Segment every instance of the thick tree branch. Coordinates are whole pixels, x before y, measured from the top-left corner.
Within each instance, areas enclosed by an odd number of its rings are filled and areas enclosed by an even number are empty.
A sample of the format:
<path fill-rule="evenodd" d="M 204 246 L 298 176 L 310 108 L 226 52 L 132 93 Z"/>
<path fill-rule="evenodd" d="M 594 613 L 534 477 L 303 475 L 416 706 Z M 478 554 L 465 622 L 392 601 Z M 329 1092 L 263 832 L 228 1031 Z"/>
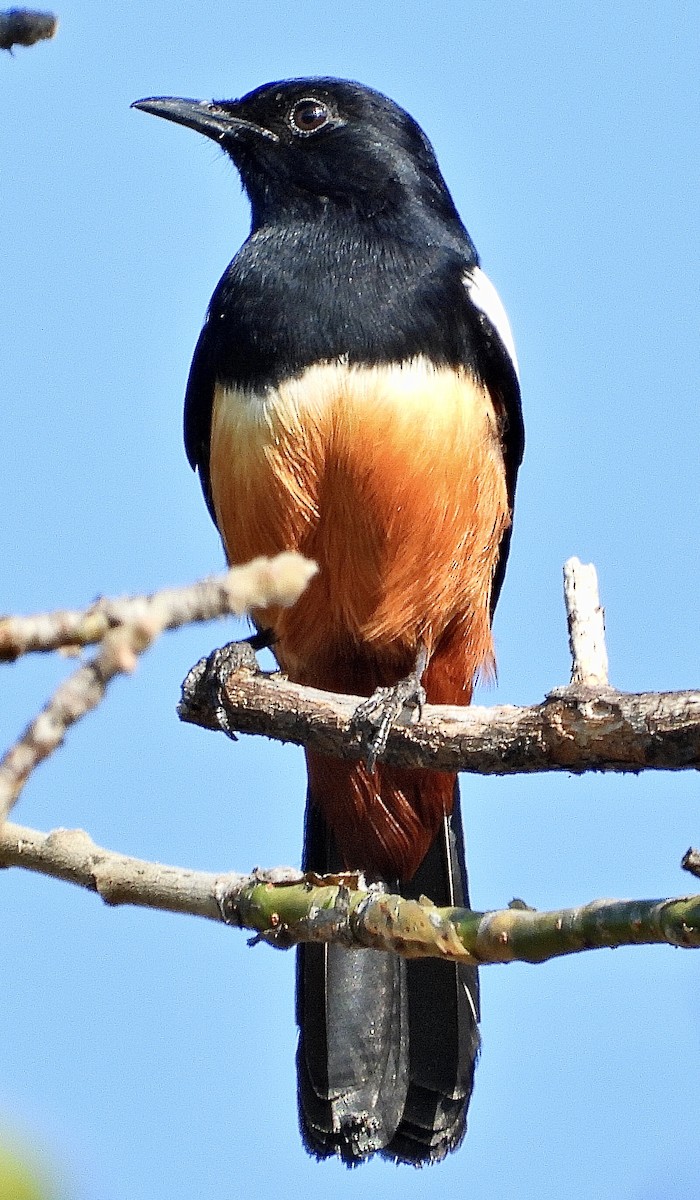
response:
<path fill-rule="evenodd" d="M 98 848 L 82 831 L 56 830 L 49 835 L 7 824 L 0 831 L 0 865 L 24 867 L 96 890 L 108 904 L 133 904 L 198 915 L 245 927 L 278 947 L 309 939 L 390 950 L 409 956 L 440 956 L 470 962 L 538 961 L 579 950 L 644 942 L 700 946 L 700 897 L 650 901 L 604 901 L 551 913 L 537 913 L 520 904 L 503 911 L 482 913 L 438 908 L 365 888 L 360 877 L 305 878 L 290 867 L 250 876 L 201 873 L 138 860 Z M 453 708 L 426 705 L 419 723 L 397 726 L 390 735 L 385 758 L 400 764 L 492 774 L 553 770 L 639 770 L 646 767 L 673 769 L 700 766 L 700 692 L 627 695 L 608 687 L 602 621 L 594 573 L 579 587 L 580 563 L 567 563 L 567 603 L 573 660 L 572 685 L 554 690 L 542 704 L 533 707 Z M 304 561 L 292 587 L 283 570 L 283 585 L 267 563 L 251 565 L 245 597 L 236 589 L 240 576 L 125 601 L 101 602 L 83 613 L 61 613 L 0 621 L 0 653 L 10 660 L 30 650 L 70 647 L 100 640 L 99 652 L 58 689 L 51 702 L 0 764 L 0 812 L 10 806 L 33 767 L 57 745 L 70 725 L 98 702 L 115 673 L 132 670 L 139 655 L 164 628 L 272 603 L 293 603 L 315 568 Z M 354 758 L 362 752 L 349 731 L 358 698 L 317 692 L 259 672 L 251 653 L 246 660 L 235 648 L 215 653 L 192 670 L 183 693 L 181 718 L 212 728 L 258 733 L 304 743 L 323 753 Z M 686 856 L 685 865 L 692 870 L 697 856 Z"/>
<path fill-rule="evenodd" d="M 700 768 L 700 691 L 626 694 L 609 687 L 603 620 L 595 568 L 572 557 L 564 566 L 564 590 L 572 658 L 571 685 L 554 689 L 541 704 L 530 707 L 495 706 L 491 708 L 424 705 L 419 722 L 397 725 L 391 730 L 382 759 L 396 765 L 498 775 L 552 771 L 582 772 L 587 770 L 628 771 Z M 362 698 L 326 693 L 256 671 L 249 663 L 230 674 L 224 669 L 217 692 L 199 688 L 196 667 L 186 679 L 179 711 L 181 719 L 211 729 L 223 729 L 227 734 L 254 733 L 303 745 L 326 755 L 354 759 L 365 753 L 351 727 L 351 719 Z"/>
<path fill-rule="evenodd" d="M 276 947 L 287 948 L 301 941 L 328 942 L 395 952 L 409 958 L 436 957 L 471 963 L 540 962 L 559 956 L 592 949 L 637 944 L 664 943 L 687 948 L 700 947 L 700 896 L 662 900 L 636 901 L 603 900 L 575 908 L 539 913 L 518 903 L 505 910 L 480 913 L 458 908 L 438 908 L 365 887 L 360 876 L 304 877 L 292 868 L 250 875 L 203 873 L 134 859 L 99 848 L 84 831 L 55 830 L 47 835 L 7 823 L 0 832 L 0 866 L 19 865 L 96 891 L 108 905 L 131 904 L 206 917 L 253 931 Z"/>
<path fill-rule="evenodd" d="M 397 765 L 498 775 L 552 771 L 580 772 L 590 770 L 627 771 L 700 768 L 700 691 L 628 694 L 609 689 L 594 689 L 573 686 L 556 689 L 538 706 L 457 707 L 425 705 L 419 723 L 393 727 L 382 759 Z M 297 685 L 279 676 L 256 673 L 247 668 L 229 677 L 221 700 L 230 732 L 253 733 L 305 745 L 320 753 L 343 758 L 360 758 L 362 751 L 351 730 L 351 718 L 361 698 L 328 693 Z M 179 707 L 181 719 L 215 729 L 217 723 L 212 710 L 193 713 L 186 702 Z"/>

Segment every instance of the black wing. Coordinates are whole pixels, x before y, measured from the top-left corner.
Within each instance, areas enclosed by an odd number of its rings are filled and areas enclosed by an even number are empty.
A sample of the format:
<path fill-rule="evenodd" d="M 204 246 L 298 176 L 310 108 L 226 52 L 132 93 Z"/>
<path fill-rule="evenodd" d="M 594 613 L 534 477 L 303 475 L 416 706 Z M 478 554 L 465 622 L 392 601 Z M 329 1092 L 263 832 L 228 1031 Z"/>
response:
<path fill-rule="evenodd" d="M 203 493 L 210 514 L 216 525 L 216 517 L 211 493 L 209 469 L 211 429 L 215 384 L 212 326 L 208 315 L 198 340 L 190 369 L 185 397 L 184 416 L 184 441 L 188 460 L 192 468 L 198 472 Z"/>

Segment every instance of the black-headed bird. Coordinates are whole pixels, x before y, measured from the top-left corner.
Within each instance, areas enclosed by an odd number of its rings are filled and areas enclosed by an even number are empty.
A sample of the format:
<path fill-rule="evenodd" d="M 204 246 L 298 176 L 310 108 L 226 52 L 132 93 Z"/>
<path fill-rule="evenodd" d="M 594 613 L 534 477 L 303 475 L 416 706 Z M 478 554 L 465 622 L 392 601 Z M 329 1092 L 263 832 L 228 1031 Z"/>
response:
<path fill-rule="evenodd" d="M 491 621 L 505 571 L 523 436 L 517 362 L 507 317 L 456 209 L 426 135 L 405 111 L 375 90 L 329 77 L 268 83 L 238 100 L 206 102 L 175 98 L 142 99 L 136 107 L 194 129 L 218 142 L 239 171 L 252 211 L 252 230 L 215 289 L 192 364 L 185 402 L 185 445 L 231 564 L 295 549 L 319 563 L 319 573 L 292 609 L 270 608 L 253 614 L 258 628 L 269 632 L 279 664 L 293 681 L 333 691 L 369 697 L 381 687 L 402 704 L 412 693 L 434 703 L 467 704 L 477 676 L 493 669 Z M 432 960 L 410 961 L 377 951 L 307 944 L 299 949 L 297 987 L 299 1112 L 304 1145 L 318 1157 L 337 1155 L 352 1165 L 376 1152 L 415 1165 L 439 1160 L 463 1140 L 478 1048 L 478 982 L 476 968 Z M 469 904 L 456 775 L 392 766 L 378 760 L 341 761 L 309 751 L 304 868 L 319 873 L 354 868 L 411 898 L 426 895 L 439 906 Z"/>

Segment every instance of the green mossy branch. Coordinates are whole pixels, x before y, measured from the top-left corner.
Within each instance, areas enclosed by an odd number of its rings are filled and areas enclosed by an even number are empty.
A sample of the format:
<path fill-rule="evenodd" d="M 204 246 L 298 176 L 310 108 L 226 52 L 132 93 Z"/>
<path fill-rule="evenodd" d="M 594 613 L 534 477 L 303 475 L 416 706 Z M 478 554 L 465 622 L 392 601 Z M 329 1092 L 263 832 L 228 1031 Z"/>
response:
<path fill-rule="evenodd" d="M 664 943 L 687 948 L 700 948 L 700 896 L 661 900 L 635 901 L 597 900 L 574 908 L 540 912 L 516 902 L 505 910 L 477 912 L 460 908 L 436 908 L 427 900 L 419 902 L 342 883 L 324 887 L 305 882 L 292 885 L 254 883 L 222 897 L 222 912 L 230 922 L 256 931 L 262 939 L 283 948 L 301 941 L 333 941 L 350 946 L 390 950 L 409 958 L 436 957 L 476 964 L 519 961 L 535 963 L 586 950 L 627 945 Z"/>
<path fill-rule="evenodd" d="M 83 830 L 59 830 L 47 834 L 7 823 L 0 830 L 0 867 L 20 866 L 96 891 L 109 906 L 127 904 L 201 916 L 249 930 L 273 946 L 284 949 L 300 942 L 335 942 L 351 947 L 393 951 L 405 957 L 439 957 L 471 963 L 543 962 L 551 958 L 597 948 L 662 943 L 688 948 L 700 947 L 700 896 L 648 901 L 597 900 L 579 907 L 539 913 L 516 900 L 505 910 L 477 912 L 459 908 L 435 908 L 428 899 L 415 902 L 365 886 L 361 876 L 351 874 L 332 877 L 305 876 L 290 867 L 250 875 L 204 873 L 132 858 L 99 848 Z"/>

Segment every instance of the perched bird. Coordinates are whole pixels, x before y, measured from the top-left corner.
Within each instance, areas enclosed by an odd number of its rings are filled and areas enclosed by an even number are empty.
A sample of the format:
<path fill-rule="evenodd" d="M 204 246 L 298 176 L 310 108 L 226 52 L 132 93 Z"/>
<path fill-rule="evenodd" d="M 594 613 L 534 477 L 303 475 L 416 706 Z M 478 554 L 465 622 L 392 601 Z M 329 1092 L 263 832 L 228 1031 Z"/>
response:
<path fill-rule="evenodd" d="M 393 718 L 406 702 L 469 703 L 476 676 L 493 670 L 491 619 L 504 576 L 523 435 L 517 363 L 508 320 L 453 203 L 429 141 L 416 122 L 388 98 L 356 83 L 324 77 L 268 83 L 238 100 L 205 102 L 176 98 L 141 99 L 135 107 L 194 129 L 218 142 L 238 169 L 252 208 L 252 230 L 215 289 L 191 367 L 185 402 L 185 446 L 231 564 L 295 548 L 319 563 L 319 572 L 295 607 L 254 613 L 289 678 L 306 685 L 368 697 L 381 687 L 374 716 Z M 307 944 L 298 953 L 297 993 L 299 1114 L 304 1144 L 318 1158 L 338 1155 L 351 1166 L 375 1153 L 416 1165 L 439 1160 L 463 1140 L 478 1048 L 478 980 L 475 968 L 432 960 L 410 961 L 379 952 Z M 354 868 L 411 898 L 425 894 L 438 905 L 469 904 L 456 775 L 375 763 L 376 745 L 362 762 L 339 761 L 309 751 L 304 867 L 319 873 Z"/>

